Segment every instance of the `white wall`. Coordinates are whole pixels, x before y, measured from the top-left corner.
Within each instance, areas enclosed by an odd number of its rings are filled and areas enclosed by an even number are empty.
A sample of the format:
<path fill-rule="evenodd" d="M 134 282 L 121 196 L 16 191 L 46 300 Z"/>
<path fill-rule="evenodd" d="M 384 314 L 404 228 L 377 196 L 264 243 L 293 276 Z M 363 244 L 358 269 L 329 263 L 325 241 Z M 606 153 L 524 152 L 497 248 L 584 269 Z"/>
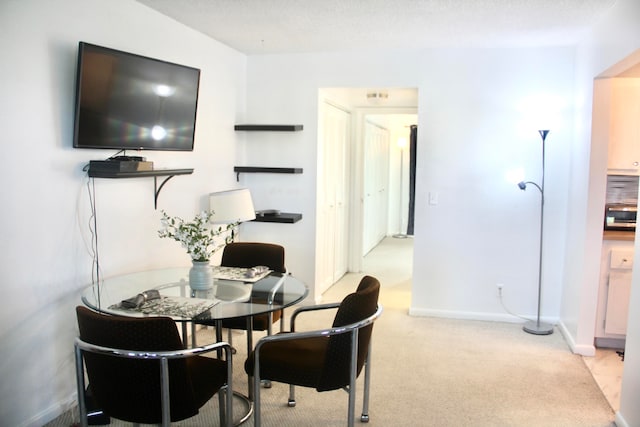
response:
<path fill-rule="evenodd" d="M 618 0 L 608 13 L 604 16 L 580 45 L 577 51 L 576 70 L 576 136 L 572 149 L 569 201 L 571 221 L 567 223 L 567 262 L 562 311 L 562 319 L 573 345 L 579 352 L 593 345 L 595 310 L 597 300 L 598 272 L 600 253 L 602 210 L 604 199 L 604 175 L 606 171 L 607 149 L 596 139 L 591 140 L 593 80 L 635 52 L 635 62 L 640 62 L 640 55 L 637 50 L 640 46 L 640 4 L 635 0 Z M 637 404 L 640 388 L 640 275 L 634 270 L 631 296 L 621 397 L 621 406 L 616 420 L 618 427 L 640 425 L 640 408 Z M 640 254 L 640 240 L 636 240 L 636 263 Z"/>
<path fill-rule="evenodd" d="M 306 214 L 298 229 L 298 240 L 308 242 L 296 260 L 295 271 L 301 271 L 313 280 L 314 260 L 314 198 L 309 192 L 315 187 L 317 92 L 321 87 L 417 87 L 419 92 L 418 174 L 416 212 L 415 261 L 412 313 L 512 320 L 503 311 L 496 297 L 496 282 L 505 283 L 505 300 L 512 310 L 525 315 L 535 315 L 536 309 L 539 195 L 533 191 L 522 192 L 504 179 L 505 171 L 516 166 L 526 167 L 532 180 L 538 180 L 541 159 L 540 140 L 536 127 L 525 128 L 525 123 L 534 113 L 521 113 L 521 104 L 530 96 L 542 93 L 554 94 L 570 102 L 572 95 L 573 49 L 549 49 L 501 50 L 434 50 L 379 53 L 315 54 L 255 56 L 248 59 L 247 115 L 255 121 L 304 123 L 305 130 L 296 143 L 276 141 L 253 147 L 246 157 L 257 162 L 277 151 L 280 163 L 306 167 L 304 175 L 284 181 L 298 198 L 282 198 L 282 203 Z M 563 269 L 563 234 L 568 173 L 566 166 L 573 132 L 569 122 L 571 108 L 565 108 L 559 115 L 561 124 L 548 136 L 545 289 L 543 297 L 543 316 L 558 319 Z M 277 192 L 272 181 L 264 184 L 246 181 L 251 188 L 263 186 L 266 192 Z M 439 205 L 430 207 L 426 202 L 429 191 L 439 192 Z"/>
<path fill-rule="evenodd" d="M 173 214 L 188 217 L 207 205 L 208 192 L 237 187 L 232 170 L 236 155 L 234 125 L 236 117 L 244 110 L 246 60 L 244 56 L 133 1 L 47 0 L 22 0 L 0 2 L 0 49 L 3 59 L 0 68 L 0 122 L 2 130 L 4 164 L 0 172 L 3 200 L 0 216 L 2 227 L 1 288 L 3 305 L 0 319 L 0 425 L 42 425 L 71 404 L 75 387 L 73 364 L 73 339 L 77 334 L 74 307 L 80 303 L 79 292 L 91 280 L 91 259 L 88 253 L 88 205 L 83 167 L 89 160 L 105 158 L 115 152 L 72 149 L 73 104 L 77 45 L 80 40 L 197 67 L 202 70 L 195 147 L 192 153 L 148 152 L 147 156 L 158 167 L 171 168 L 194 167 L 194 175 L 173 178 L 160 193 L 159 207 Z M 157 239 L 160 213 L 153 208 L 153 179 L 95 180 L 101 264 L 104 276 L 168 265 L 188 265 L 189 259 L 176 242 Z"/>

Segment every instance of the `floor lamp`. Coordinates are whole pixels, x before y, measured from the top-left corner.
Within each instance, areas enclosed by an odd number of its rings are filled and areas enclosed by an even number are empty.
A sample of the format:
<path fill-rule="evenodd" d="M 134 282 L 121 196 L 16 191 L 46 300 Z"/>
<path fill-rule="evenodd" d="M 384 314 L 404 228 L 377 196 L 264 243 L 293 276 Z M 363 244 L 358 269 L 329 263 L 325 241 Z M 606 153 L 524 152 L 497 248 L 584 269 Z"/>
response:
<path fill-rule="evenodd" d="M 399 200 L 399 233 L 393 235 L 394 238 L 407 238 L 406 234 L 402 233 L 402 222 L 403 210 L 402 197 L 403 183 L 403 179 L 404 171 L 403 173 L 404 157 L 404 148 L 407 142 L 405 138 L 399 138 L 397 141 L 397 145 L 400 150 L 400 166 L 399 189 L 399 194 L 398 192 Z"/>
<path fill-rule="evenodd" d="M 539 247 L 538 283 L 537 317 L 535 321 L 527 321 L 522 329 L 526 332 L 537 335 L 547 335 L 553 333 L 553 326 L 549 324 L 540 321 L 541 299 L 542 275 L 543 238 L 543 227 L 544 223 L 543 219 L 544 209 L 544 186 L 545 164 L 545 140 L 550 130 L 539 130 L 539 133 L 542 139 L 542 173 L 541 186 L 531 181 L 522 181 L 517 185 L 521 190 L 525 190 L 528 183 L 534 186 L 539 190 L 541 195 L 540 214 Z"/>

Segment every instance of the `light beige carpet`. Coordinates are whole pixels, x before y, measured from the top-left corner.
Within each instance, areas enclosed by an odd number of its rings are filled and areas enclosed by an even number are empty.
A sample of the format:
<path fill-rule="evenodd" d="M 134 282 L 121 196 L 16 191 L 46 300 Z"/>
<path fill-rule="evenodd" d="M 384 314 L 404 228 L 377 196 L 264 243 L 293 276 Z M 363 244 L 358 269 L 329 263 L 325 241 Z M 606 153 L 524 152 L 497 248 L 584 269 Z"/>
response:
<path fill-rule="evenodd" d="M 373 329 L 372 380 L 369 427 L 414 426 L 606 427 L 613 426 L 614 414 L 581 358 L 571 353 L 559 332 L 546 336 L 537 336 L 524 333 L 519 324 L 411 317 L 407 315 L 410 293 L 410 278 L 405 271 L 393 271 L 396 267 L 381 260 L 374 262 L 367 258 L 366 271 L 380 278 L 383 285 L 380 300 L 386 310 Z M 297 388 L 297 407 L 286 407 L 288 386 L 274 383 L 273 388 L 262 390 L 263 406 L 263 427 L 346 426 L 347 394 L 342 391 L 319 393 L 309 389 Z M 246 394 L 246 379 L 242 366 L 246 355 L 244 335 L 236 334 L 233 341 L 238 351 L 235 357 L 234 388 Z M 327 301 L 340 299 L 355 288 L 362 274 L 353 274 L 346 277 L 325 294 Z M 217 425 L 217 399 L 213 399 L 199 416 L 176 425 L 185 426 Z M 330 323 L 332 315 L 322 315 L 301 323 L 307 328 L 323 327 Z M 69 426 L 79 418 L 73 411 L 61 417 L 48 426 Z M 398 240 L 389 242 L 381 249 L 384 260 L 387 246 L 397 245 L 400 252 L 406 244 Z M 359 384 L 356 412 L 358 418 L 361 410 L 362 377 Z M 200 331 L 199 342 L 210 339 L 211 331 Z M 129 425 L 114 421 L 111 425 Z M 254 426 L 250 419 L 244 426 Z"/>

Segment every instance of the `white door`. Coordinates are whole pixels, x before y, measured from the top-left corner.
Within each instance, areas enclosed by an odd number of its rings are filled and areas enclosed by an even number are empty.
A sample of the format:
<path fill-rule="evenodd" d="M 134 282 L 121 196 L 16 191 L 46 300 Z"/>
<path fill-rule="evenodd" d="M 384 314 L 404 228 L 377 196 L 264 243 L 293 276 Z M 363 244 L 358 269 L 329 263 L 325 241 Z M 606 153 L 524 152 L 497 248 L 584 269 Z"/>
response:
<path fill-rule="evenodd" d="M 343 276 L 347 270 L 348 242 L 348 203 L 348 152 L 351 130 L 351 117 L 349 113 L 328 103 L 322 103 L 322 129 L 320 135 L 321 150 L 319 170 L 323 172 L 318 182 L 319 227 L 317 236 L 319 249 L 317 266 L 319 270 L 320 284 L 320 294 Z"/>
<path fill-rule="evenodd" d="M 372 249 L 386 236 L 388 211 L 388 169 L 389 131 L 369 121 L 365 122 L 364 141 L 364 195 L 363 234 L 363 256 Z"/>

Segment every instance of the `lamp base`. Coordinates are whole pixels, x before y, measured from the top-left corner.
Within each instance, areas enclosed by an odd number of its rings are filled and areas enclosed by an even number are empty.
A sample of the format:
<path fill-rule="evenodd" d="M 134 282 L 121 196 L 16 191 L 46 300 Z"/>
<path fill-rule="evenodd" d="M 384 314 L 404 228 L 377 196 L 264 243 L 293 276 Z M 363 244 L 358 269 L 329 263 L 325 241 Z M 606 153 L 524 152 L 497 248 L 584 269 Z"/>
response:
<path fill-rule="evenodd" d="M 532 321 L 526 322 L 523 327 L 523 330 L 528 333 L 538 335 L 548 335 L 553 333 L 553 326 L 549 324 L 540 322 Z"/>
<path fill-rule="evenodd" d="M 395 234 L 394 233 L 393 238 L 399 238 L 404 239 L 408 237 L 406 234 L 398 233 L 399 234 Z"/>

